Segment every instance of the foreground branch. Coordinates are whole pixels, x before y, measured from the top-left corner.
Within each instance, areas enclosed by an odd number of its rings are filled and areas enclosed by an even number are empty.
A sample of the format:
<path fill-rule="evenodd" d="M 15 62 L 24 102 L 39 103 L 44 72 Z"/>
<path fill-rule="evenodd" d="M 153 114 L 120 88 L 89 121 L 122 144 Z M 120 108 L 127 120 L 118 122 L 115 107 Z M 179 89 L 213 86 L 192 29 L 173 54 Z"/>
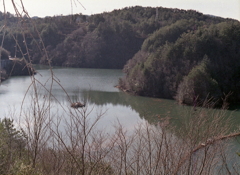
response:
<path fill-rule="evenodd" d="M 214 144 L 218 141 L 227 139 L 235 137 L 240 136 L 240 132 L 236 132 L 238 133 L 233 133 L 228 135 L 222 136 L 217 137 L 213 139 L 209 139 L 204 143 L 202 143 L 195 148 L 186 155 L 178 165 L 176 169 L 173 174 L 177 174 L 179 170 L 186 161 L 191 157 L 193 153 L 195 153 L 201 149 Z"/>

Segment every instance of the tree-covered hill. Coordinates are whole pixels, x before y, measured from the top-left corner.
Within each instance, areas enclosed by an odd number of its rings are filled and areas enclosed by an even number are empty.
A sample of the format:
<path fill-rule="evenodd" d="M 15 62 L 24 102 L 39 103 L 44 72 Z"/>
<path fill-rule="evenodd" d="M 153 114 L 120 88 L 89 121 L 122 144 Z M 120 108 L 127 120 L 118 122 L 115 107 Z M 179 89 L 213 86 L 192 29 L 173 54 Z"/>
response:
<path fill-rule="evenodd" d="M 46 64 L 50 63 L 54 66 L 85 67 L 86 68 L 124 68 L 126 76 L 120 80 L 120 87 L 130 92 L 140 95 L 176 99 L 180 102 L 190 104 L 201 102 L 209 96 L 213 97 L 217 99 L 222 98 L 224 94 L 233 93 L 231 101 L 238 101 L 240 97 L 239 79 L 240 77 L 240 64 L 239 60 L 240 56 L 240 26 L 239 21 L 206 15 L 193 10 L 172 9 L 160 7 L 156 8 L 135 6 L 112 11 L 112 12 L 99 14 L 88 16 L 80 14 L 65 16 L 59 16 L 40 18 L 20 18 L 8 13 L 6 14 L 0 13 L 0 26 L 4 26 L 0 32 L 0 38 L 3 43 L 3 48 L 8 51 L 12 56 L 23 57 L 35 64 Z"/>
<path fill-rule="evenodd" d="M 123 67 L 127 76 L 120 81 L 122 88 L 137 94 L 165 98 L 175 98 L 178 102 L 192 105 L 196 103 L 202 103 L 206 99 L 212 97 L 217 100 L 223 98 L 225 94 L 233 93 L 229 100 L 232 102 L 238 102 L 240 99 L 240 23 L 237 21 L 227 21 L 215 24 L 205 25 L 199 25 L 199 22 L 191 20 L 180 20 L 169 26 L 163 27 L 156 31 L 143 42 L 142 49 Z"/>
<path fill-rule="evenodd" d="M 88 16 L 80 14 L 65 16 L 59 16 L 40 18 L 35 17 L 31 19 L 26 17 L 22 18 L 16 17 L 9 13 L 6 14 L 0 13 L 0 24 L 5 27 L 0 34 L 0 39 L 4 41 L 3 47 L 10 52 L 12 56 L 22 57 L 26 57 L 34 63 L 47 64 L 50 60 L 52 65 L 78 67 L 105 68 L 123 68 L 127 61 L 133 57 L 142 47 L 149 47 L 149 50 L 154 49 L 159 43 L 151 43 L 153 37 L 152 33 L 157 30 L 164 28 L 166 32 L 170 26 L 173 33 L 169 32 L 165 37 L 167 40 L 172 41 L 178 38 L 178 35 L 186 30 L 193 30 L 200 26 L 213 24 L 226 21 L 226 19 L 215 17 L 211 17 L 195 11 L 191 10 L 170 9 L 161 7 L 157 8 L 144 7 L 136 6 L 113 11 L 109 13 L 105 13 Z M 176 25 L 180 23 L 178 31 L 174 31 L 174 24 Z M 142 45 L 144 40 L 150 36 L 150 38 Z M 43 52 L 45 46 L 48 56 Z M 165 35 L 164 30 L 161 35 Z M 44 46 L 41 43 L 43 40 Z M 179 22 L 180 19 L 183 23 Z M 147 46 L 148 44 L 153 46 Z"/>

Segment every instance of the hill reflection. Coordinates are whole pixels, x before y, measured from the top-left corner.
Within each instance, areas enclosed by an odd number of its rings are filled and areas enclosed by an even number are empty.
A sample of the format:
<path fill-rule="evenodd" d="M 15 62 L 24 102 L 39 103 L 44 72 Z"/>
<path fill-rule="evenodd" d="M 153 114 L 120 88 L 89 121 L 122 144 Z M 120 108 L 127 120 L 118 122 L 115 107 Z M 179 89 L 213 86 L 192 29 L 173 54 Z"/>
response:
<path fill-rule="evenodd" d="M 155 122 L 159 120 L 159 118 L 169 117 L 169 116 L 173 117 L 177 117 L 180 111 L 182 110 L 183 106 L 176 105 L 174 101 L 173 100 L 157 99 L 130 95 L 123 92 L 110 92 L 96 91 L 91 90 L 87 91 L 83 91 L 80 93 L 71 93 L 70 97 L 72 101 L 76 101 L 80 100 L 84 102 L 88 101 L 89 104 L 94 104 L 99 106 L 103 106 L 108 104 L 112 104 L 114 106 L 124 106 L 130 108 L 138 113 L 140 117 L 145 119 L 147 120 L 151 123 Z M 79 99 L 79 95 L 81 96 Z"/>

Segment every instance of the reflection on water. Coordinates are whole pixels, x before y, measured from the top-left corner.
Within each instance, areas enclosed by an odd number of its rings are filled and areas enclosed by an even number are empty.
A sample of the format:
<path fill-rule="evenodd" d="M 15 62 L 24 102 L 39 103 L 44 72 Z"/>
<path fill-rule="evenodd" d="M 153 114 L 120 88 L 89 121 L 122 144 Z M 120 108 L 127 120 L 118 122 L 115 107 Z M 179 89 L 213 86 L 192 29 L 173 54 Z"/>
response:
<path fill-rule="evenodd" d="M 52 94 L 54 98 L 52 98 L 52 112 L 59 115 L 64 115 L 65 118 L 70 117 L 64 114 L 64 112 L 69 110 L 70 104 L 70 100 L 74 102 L 79 101 L 86 103 L 89 110 L 93 110 L 91 113 L 92 117 L 96 116 L 101 110 L 105 113 L 98 125 L 106 130 L 111 128 L 110 126 L 118 121 L 127 129 L 131 130 L 139 123 L 145 122 L 145 119 L 141 119 L 138 112 L 134 109 L 128 103 L 127 95 L 123 93 L 120 93 L 119 89 L 113 87 L 118 84 L 118 80 L 122 75 L 121 70 L 88 69 L 80 69 L 62 68 L 60 69 L 53 69 L 54 77 L 56 81 L 51 84 L 51 71 L 47 69 L 39 69 L 36 78 L 39 83 L 37 83 L 39 98 L 39 99 L 43 101 L 46 93 L 46 89 L 52 88 Z M 26 107 L 32 104 L 31 98 L 32 94 L 31 77 L 11 77 L 0 86 L 0 104 L 1 108 L 0 113 L 0 118 L 9 117 L 9 111 L 14 111 L 17 117 L 19 115 L 22 104 Z M 62 107 L 65 107 L 64 111 Z"/>
<path fill-rule="evenodd" d="M 89 107 L 100 108 L 107 110 L 106 117 L 112 119 L 121 118 L 122 124 L 126 120 L 125 124 L 128 124 L 129 119 L 134 123 L 144 120 L 146 120 L 151 123 L 157 122 L 159 118 L 170 117 L 175 124 L 179 123 L 183 115 L 189 115 L 188 112 L 191 111 L 191 107 L 178 105 L 172 100 L 148 98 L 146 97 L 133 96 L 120 91 L 114 87 L 118 83 L 118 79 L 123 75 L 121 70 L 97 69 L 87 69 L 65 68 L 61 68 L 53 69 L 53 71 L 56 82 L 51 83 L 51 71 L 48 69 L 40 69 L 37 70 L 36 79 L 48 89 L 49 89 L 52 84 L 52 95 L 55 97 L 52 102 L 56 101 L 67 107 L 71 106 L 69 100 L 74 102 L 79 101 L 85 103 L 87 102 Z M 14 111 L 19 111 L 25 94 L 31 83 L 31 77 L 27 77 L 12 77 L 0 85 L 0 104 L 1 108 L 0 113 L 0 117 L 6 116 L 10 108 L 14 108 Z M 239 111 L 226 111 L 226 116 L 232 116 L 236 128 L 240 122 L 240 115 Z M 44 96 L 46 92 L 45 89 L 38 84 L 39 92 L 40 95 Z M 25 100 L 24 104 L 30 103 L 30 100 Z M 27 96 L 31 96 L 31 90 L 29 90 Z M 106 119 L 105 123 L 107 123 Z"/>
<path fill-rule="evenodd" d="M 194 112 L 191 107 L 177 105 L 173 100 L 157 99 L 144 97 L 134 96 L 124 93 L 113 87 L 118 83 L 118 79 L 123 75 L 121 70 L 88 69 L 59 68 L 57 69 L 53 69 L 54 77 L 56 81 L 51 84 L 51 71 L 47 69 L 39 69 L 36 78 L 39 82 L 38 85 L 38 93 L 40 96 L 43 104 L 44 102 L 44 97 L 46 93 L 46 89 L 52 88 L 52 95 L 55 97 L 51 99 L 52 113 L 56 116 L 58 120 L 67 120 L 69 116 L 68 112 L 74 111 L 74 109 L 70 108 L 71 102 L 76 102 L 78 101 L 86 103 L 88 111 L 92 111 L 89 115 L 90 120 L 94 120 L 99 113 L 105 113 L 98 124 L 98 128 L 110 133 L 114 131 L 114 125 L 121 123 L 126 130 L 131 131 L 140 124 L 148 122 L 153 124 L 161 118 L 168 117 L 175 126 L 178 127 L 186 117 L 191 117 L 191 113 Z M 8 113 L 14 113 L 16 118 L 19 117 L 21 107 L 23 104 L 23 109 L 31 105 L 31 95 L 32 91 L 31 87 L 31 77 L 27 77 L 12 77 L 1 84 L 0 89 L 0 118 L 7 117 L 12 117 Z M 229 152 L 229 157 L 234 158 L 230 162 L 238 161 L 240 158 L 237 156 L 236 151 L 240 152 L 239 140 L 232 139 L 232 146 Z M 231 117 L 234 126 L 232 129 L 239 127 L 240 119 L 239 111 L 224 111 L 227 118 Z M 220 110 L 213 109 L 212 111 L 208 110 L 209 113 L 219 112 Z M 174 135 L 178 136 L 177 128 Z"/>

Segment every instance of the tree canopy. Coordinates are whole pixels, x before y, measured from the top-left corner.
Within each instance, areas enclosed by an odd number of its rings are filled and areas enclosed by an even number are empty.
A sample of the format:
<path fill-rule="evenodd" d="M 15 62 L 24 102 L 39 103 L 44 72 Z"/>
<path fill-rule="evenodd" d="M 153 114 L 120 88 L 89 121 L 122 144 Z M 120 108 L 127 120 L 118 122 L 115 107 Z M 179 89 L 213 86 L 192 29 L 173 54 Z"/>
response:
<path fill-rule="evenodd" d="M 110 12 L 88 16 L 82 14 L 78 14 L 66 16 L 57 16 L 41 18 L 24 18 L 20 20 L 13 15 L 0 13 L 0 24 L 4 24 L 4 19 L 7 18 L 7 25 L 0 34 L 0 40 L 4 39 L 3 48 L 11 54 L 9 55 L 26 58 L 31 62 L 35 64 L 46 64 L 50 63 L 54 66 L 62 66 L 92 68 L 113 68 L 124 69 L 126 76 L 120 80 L 120 87 L 130 92 L 140 95 L 165 98 L 174 98 L 181 102 L 189 104 L 193 103 L 192 99 L 196 96 L 200 104 L 209 95 L 217 99 L 230 92 L 234 92 L 234 96 L 230 101 L 238 101 L 240 97 L 239 93 L 240 61 L 240 26 L 239 21 L 207 15 L 201 13 L 193 10 L 189 10 L 173 9 L 160 7 L 156 8 L 135 6 L 121 9 Z M 189 92 L 185 91 L 190 88 Z M 216 87 L 216 91 L 212 90 Z"/>
<path fill-rule="evenodd" d="M 166 98 L 175 98 L 180 102 L 189 104 L 193 104 L 193 99 L 197 98 L 199 103 L 202 103 L 208 96 L 217 99 L 221 99 L 223 95 L 233 91 L 234 94 L 230 100 L 235 102 L 239 100 L 240 86 L 239 72 L 240 64 L 239 60 L 240 58 L 240 23 L 236 21 L 227 21 L 222 23 L 201 26 L 193 30 L 189 30 L 187 25 L 179 25 L 182 26 L 186 26 L 185 32 L 179 32 L 178 38 L 176 39 L 175 34 L 170 27 L 168 31 L 173 34 L 172 37 L 166 37 L 168 34 L 162 35 L 164 28 L 159 29 L 144 41 L 140 54 L 136 55 L 133 59 L 129 60 L 124 69 L 126 73 L 126 77 L 121 81 L 121 85 L 124 88 L 137 94 Z M 146 55 L 144 59 L 137 55 Z M 178 26 L 179 21 L 171 26 Z M 163 39 L 165 37 L 168 39 Z"/>

